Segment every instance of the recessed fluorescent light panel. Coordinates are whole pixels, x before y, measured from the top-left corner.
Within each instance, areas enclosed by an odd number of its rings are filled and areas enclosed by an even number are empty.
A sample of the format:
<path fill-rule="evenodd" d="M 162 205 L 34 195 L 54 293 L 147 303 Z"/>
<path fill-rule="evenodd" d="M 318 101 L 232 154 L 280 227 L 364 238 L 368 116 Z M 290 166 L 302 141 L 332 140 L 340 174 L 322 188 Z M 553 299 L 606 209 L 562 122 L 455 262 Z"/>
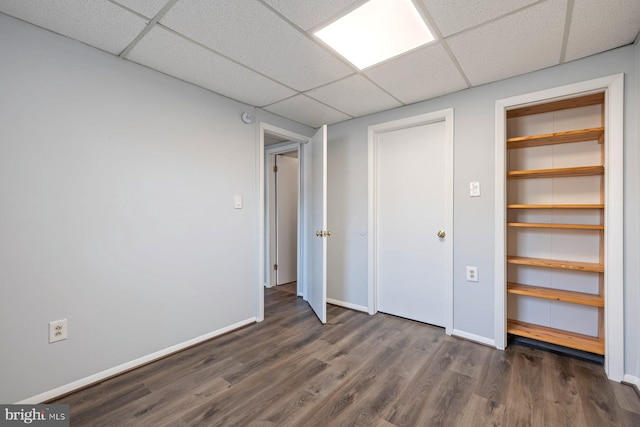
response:
<path fill-rule="evenodd" d="M 371 0 L 314 34 L 357 67 L 363 69 L 430 42 L 435 39 L 411 0 Z"/>

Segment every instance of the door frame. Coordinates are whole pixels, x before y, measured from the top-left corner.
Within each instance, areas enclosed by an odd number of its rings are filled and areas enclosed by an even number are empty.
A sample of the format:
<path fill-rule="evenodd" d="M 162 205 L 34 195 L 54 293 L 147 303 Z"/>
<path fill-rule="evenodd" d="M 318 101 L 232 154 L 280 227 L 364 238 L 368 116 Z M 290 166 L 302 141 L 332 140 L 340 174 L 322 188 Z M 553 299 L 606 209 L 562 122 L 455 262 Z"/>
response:
<path fill-rule="evenodd" d="M 373 125 L 368 127 L 368 268 L 368 313 L 372 315 L 378 312 L 378 291 L 377 274 L 378 270 L 377 261 L 377 216 L 376 212 L 377 200 L 377 178 L 378 174 L 377 157 L 379 134 L 402 129 L 444 121 L 445 125 L 445 222 L 444 226 L 447 234 L 445 241 L 446 262 L 445 277 L 445 333 L 451 335 L 453 328 L 453 249 L 454 235 L 453 212 L 454 144 L 454 110 L 452 108 Z"/>
<path fill-rule="evenodd" d="M 272 185 L 274 177 L 272 171 L 275 164 L 275 160 L 276 156 L 285 153 L 296 152 L 298 156 L 297 179 L 298 190 L 297 193 L 297 215 L 298 219 L 296 240 L 298 245 L 297 254 L 297 271 L 299 271 L 301 261 L 299 257 L 300 255 L 301 235 L 300 219 L 302 214 L 301 198 L 302 194 L 301 187 L 301 175 L 302 169 L 300 160 L 301 150 L 301 142 L 288 142 L 275 144 L 265 148 L 265 159 L 266 163 L 265 176 L 265 262 L 265 275 L 268 281 L 263 285 L 269 288 L 277 285 L 275 270 L 270 267 L 274 262 L 272 255 L 277 253 L 277 245 L 275 236 L 275 232 L 277 217 L 272 219 L 272 205 L 275 201 L 271 192 Z M 297 289 L 297 295 L 301 297 L 300 287 L 298 284 Z M 301 278 L 297 276 L 297 281 Z"/>
<path fill-rule="evenodd" d="M 623 268 L 624 264 L 623 203 L 623 138 L 624 74 L 614 75 L 517 96 L 497 100 L 495 104 L 495 285 L 495 347 L 503 350 L 506 346 L 506 248 L 506 114 L 509 109 L 574 97 L 578 95 L 605 91 L 605 169 L 607 173 L 605 177 L 605 204 L 607 211 L 605 222 L 605 359 L 604 367 L 609 379 L 620 382 L 624 376 L 624 285 Z"/>
<path fill-rule="evenodd" d="M 298 184 L 299 192 L 298 204 L 299 208 L 298 215 L 298 269 L 297 273 L 298 281 L 298 292 L 306 301 L 307 264 L 306 266 L 307 240 L 304 232 L 307 228 L 308 193 L 310 194 L 310 181 L 306 176 L 308 172 L 308 150 L 303 146 L 311 140 L 310 137 L 260 121 L 259 128 L 257 166 L 258 171 L 257 186 L 259 204 L 258 211 L 259 258 L 256 302 L 256 322 L 264 321 L 264 295 L 267 251 L 265 249 L 267 240 L 265 235 L 268 213 L 266 209 L 267 191 L 266 183 L 265 162 L 267 155 L 264 143 L 264 133 L 268 132 L 288 139 L 292 143 L 279 145 L 268 148 L 270 154 L 275 154 L 277 150 L 281 148 L 285 151 L 291 151 L 291 148 L 283 148 L 289 146 L 298 146 L 299 162 Z"/>

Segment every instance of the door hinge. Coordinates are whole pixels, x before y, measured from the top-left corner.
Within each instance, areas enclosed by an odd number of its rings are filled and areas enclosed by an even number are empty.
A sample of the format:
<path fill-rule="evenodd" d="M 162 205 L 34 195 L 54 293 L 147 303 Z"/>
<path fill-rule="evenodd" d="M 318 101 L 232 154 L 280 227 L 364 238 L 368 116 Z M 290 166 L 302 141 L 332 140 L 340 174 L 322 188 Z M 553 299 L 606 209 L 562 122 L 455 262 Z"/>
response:
<path fill-rule="evenodd" d="M 273 172 L 276 173 L 278 172 L 278 167 L 276 164 L 273 168 Z"/>
<path fill-rule="evenodd" d="M 274 264 L 273 268 L 274 270 L 278 270 L 278 264 Z"/>

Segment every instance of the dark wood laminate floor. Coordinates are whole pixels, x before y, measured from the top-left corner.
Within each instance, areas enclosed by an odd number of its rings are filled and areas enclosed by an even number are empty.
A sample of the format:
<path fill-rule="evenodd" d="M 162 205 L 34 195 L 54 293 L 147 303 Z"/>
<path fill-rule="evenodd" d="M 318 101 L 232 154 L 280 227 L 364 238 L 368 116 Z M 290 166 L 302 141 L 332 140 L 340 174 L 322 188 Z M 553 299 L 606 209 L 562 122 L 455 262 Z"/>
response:
<path fill-rule="evenodd" d="M 265 321 L 222 336 L 185 351 L 65 397 L 56 402 L 71 404 L 71 426 L 388 426 L 640 426 L 640 400 L 632 388 L 607 380 L 601 366 L 539 350 L 516 346 L 500 351 L 445 335 L 442 329 L 383 314 L 373 316 L 334 306 L 328 306 L 329 324 L 322 326 L 306 303 L 292 294 L 290 289 L 280 287 L 265 290 Z"/>

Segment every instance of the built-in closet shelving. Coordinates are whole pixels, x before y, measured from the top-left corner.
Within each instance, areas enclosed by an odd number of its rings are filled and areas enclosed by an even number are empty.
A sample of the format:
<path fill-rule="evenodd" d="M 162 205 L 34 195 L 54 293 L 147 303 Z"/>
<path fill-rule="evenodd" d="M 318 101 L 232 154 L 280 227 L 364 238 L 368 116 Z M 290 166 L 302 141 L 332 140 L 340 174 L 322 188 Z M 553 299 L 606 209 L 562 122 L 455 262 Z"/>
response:
<path fill-rule="evenodd" d="M 604 93 L 596 93 L 564 100 L 514 109 L 507 112 L 507 229 L 507 281 L 506 285 L 508 314 L 507 333 L 598 354 L 604 354 L 604 182 L 606 171 L 604 167 Z"/>

